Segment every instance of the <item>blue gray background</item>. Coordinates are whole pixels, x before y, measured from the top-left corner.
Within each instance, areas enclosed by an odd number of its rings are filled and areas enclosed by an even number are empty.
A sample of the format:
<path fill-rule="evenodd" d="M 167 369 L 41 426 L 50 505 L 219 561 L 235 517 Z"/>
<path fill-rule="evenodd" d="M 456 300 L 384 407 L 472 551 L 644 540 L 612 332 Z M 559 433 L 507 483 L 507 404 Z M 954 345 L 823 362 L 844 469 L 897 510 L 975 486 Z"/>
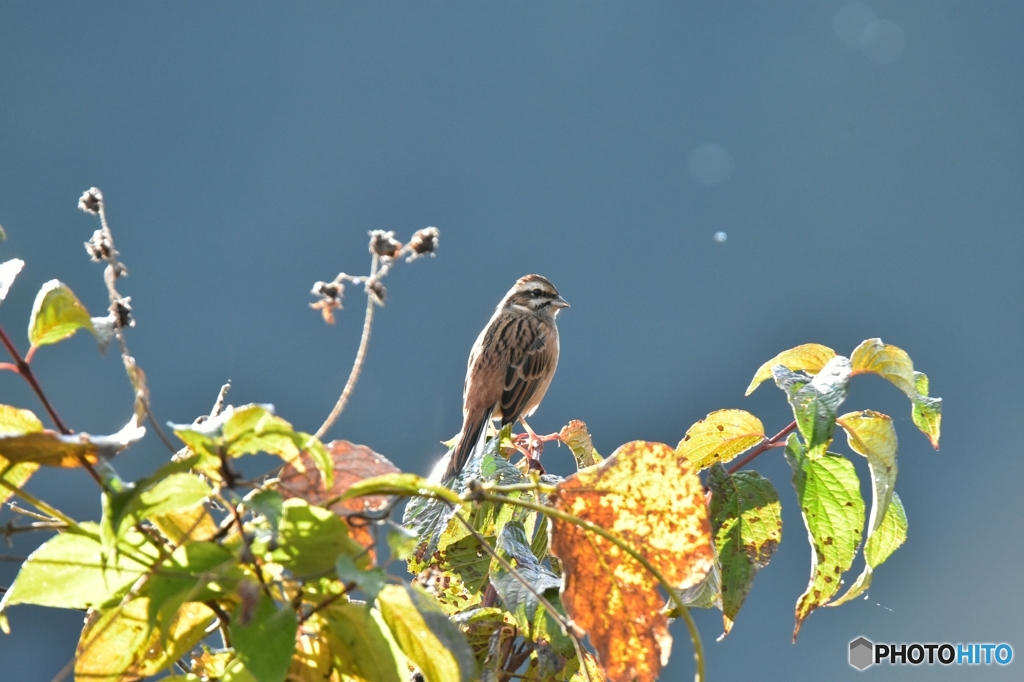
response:
<path fill-rule="evenodd" d="M 354 400 L 329 436 L 367 443 L 409 471 L 427 472 L 459 425 L 465 357 L 476 334 L 514 278 L 533 271 L 549 276 L 573 306 L 561 317 L 563 360 L 534 426 L 545 433 L 576 417 L 587 421 L 603 454 L 634 438 L 676 443 L 692 423 L 714 409 L 737 406 L 757 413 L 771 433 L 791 420 L 783 395 L 768 383 L 747 399 L 742 393 L 758 365 L 786 347 L 817 341 L 845 354 L 873 336 L 906 349 L 945 402 L 942 449 L 935 453 L 911 424 L 906 398 L 879 378 L 858 378 L 846 406 L 893 414 L 901 440 L 899 490 L 911 521 L 909 540 L 878 573 L 868 599 L 813 613 L 792 645 L 793 603 L 806 585 L 810 553 L 781 452 L 766 453 L 755 465 L 781 490 L 785 539 L 770 566 L 759 575 L 731 636 L 718 644 L 719 613 L 698 613 L 713 679 L 853 678 L 846 644 L 860 634 L 876 641 L 1009 642 L 1024 656 L 1021 431 L 1024 157 L 1024 4 L 994 1 L 983 3 L 484 3 L 114 3 L 92 4 L 7 2 L 0 6 L 0 222 L 9 233 L 0 258 L 21 257 L 29 263 L 0 312 L 0 322 L 25 350 L 25 323 L 40 284 L 59 277 L 98 315 L 106 305 L 99 266 L 89 262 L 81 245 L 98 225 L 75 206 L 83 189 L 103 189 L 138 322 L 128 342 L 148 377 L 159 419 L 184 423 L 209 410 L 221 382 L 233 380 L 232 402 L 274 402 L 280 414 L 305 430 L 315 430 L 341 390 L 357 345 L 364 298 L 354 289 L 333 328 L 308 307 L 312 282 L 368 270 L 367 230 L 394 229 L 401 239 L 430 224 L 442 230 L 439 257 L 395 267 Z M 132 396 L 116 352 L 101 358 L 87 334 L 39 351 L 33 366 L 64 419 L 77 430 L 109 434 L 129 420 Z M 10 612 L 13 636 L 0 636 L 0 679 L 49 680 L 71 658 L 83 615 L 74 612 L 19 606 Z M 97 489 L 81 471 L 42 471 L 28 487 L 80 519 L 99 516 Z M 134 479 L 168 457 L 152 435 L 115 462 L 123 475 Z M 663 680 L 691 679 L 692 660 L 684 627 L 676 626 L 675 654 Z M 0 372 L 1 401 L 42 411 L 17 375 Z M 943 669 L 943 679 L 1008 679 L 1020 664 L 1007 669 Z M 568 471 L 568 451 L 551 446 L 544 458 L 551 470 Z M 25 555 L 43 538 L 19 536 L 6 555 Z M 929 672 L 874 668 L 869 674 L 889 680 Z M 16 565 L 0 562 L 0 584 L 10 584 Z"/>

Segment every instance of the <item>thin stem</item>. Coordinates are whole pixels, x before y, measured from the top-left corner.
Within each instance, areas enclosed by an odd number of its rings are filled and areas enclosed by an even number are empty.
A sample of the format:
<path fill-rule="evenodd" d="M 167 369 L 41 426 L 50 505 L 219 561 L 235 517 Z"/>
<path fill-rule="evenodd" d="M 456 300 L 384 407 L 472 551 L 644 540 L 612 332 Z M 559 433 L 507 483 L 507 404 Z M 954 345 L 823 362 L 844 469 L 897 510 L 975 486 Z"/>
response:
<path fill-rule="evenodd" d="M 69 528 L 79 529 L 79 524 L 69 517 L 47 503 L 37 498 L 31 494 L 13 485 L 3 478 L 0 478 L 0 486 L 2 486 L 16 496 L 52 517 L 65 523 Z"/>
<path fill-rule="evenodd" d="M 485 492 L 470 495 L 470 498 L 523 507 L 577 526 L 596 534 L 614 544 L 628 554 L 639 563 L 660 583 L 675 604 L 675 612 L 681 614 L 688 610 L 677 590 L 664 576 L 665 575 L 637 550 L 629 544 L 609 531 L 589 521 L 555 508 L 524 499 L 516 499 Z M 695 679 L 700 682 L 704 679 L 704 653 L 699 633 L 695 627 L 690 632 L 697 666 Z"/>
<path fill-rule="evenodd" d="M 0 339 L 10 355 L 15 360 L 16 370 L 29 384 L 40 400 L 57 429 L 64 435 L 69 435 L 73 433 L 63 422 L 49 401 L 35 377 L 27 360 L 22 357 L 2 327 L 0 327 Z M 106 490 L 103 479 L 83 455 L 78 455 L 79 463 L 102 489 Z M 30 356 L 37 346 L 33 346 L 29 352 Z"/>
<path fill-rule="evenodd" d="M 68 429 L 52 406 L 35 378 L 29 365 L 22 357 L 2 327 L 0 327 L 0 340 L 6 348 L 8 352 L 15 361 L 16 370 L 29 384 L 41 402 L 57 429 L 63 434 L 69 435 L 73 432 Z"/>
<path fill-rule="evenodd" d="M 373 296 L 368 295 L 366 313 L 360 343 L 353 366 L 345 386 L 336 404 L 327 418 L 310 440 L 320 439 L 333 425 L 344 409 L 357 382 L 363 365 L 371 333 L 375 304 Z M 380 257 L 374 254 L 371 269 L 370 280 L 376 276 Z"/>
<path fill-rule="evenodd" d="M 728 474 L 733 474 L 742 468 L 758 456 L 767 450 L 780 446 L 780 440 L 786 437 L 790 433 L 797 428 L 797 424 L 794 420 L 773 437 L 764 441 L 737 463 L 728 469 Z"/>
<path fill-rule="evenodd" d="M 20 526 L 14 524 L 12 519 L 0 531 L 0 535 L 6 538 L 19 533 L 53 530 L 63 530 L 68 528 L 67 524 L 61 521 L 50 521 L 36 522 Z"/>

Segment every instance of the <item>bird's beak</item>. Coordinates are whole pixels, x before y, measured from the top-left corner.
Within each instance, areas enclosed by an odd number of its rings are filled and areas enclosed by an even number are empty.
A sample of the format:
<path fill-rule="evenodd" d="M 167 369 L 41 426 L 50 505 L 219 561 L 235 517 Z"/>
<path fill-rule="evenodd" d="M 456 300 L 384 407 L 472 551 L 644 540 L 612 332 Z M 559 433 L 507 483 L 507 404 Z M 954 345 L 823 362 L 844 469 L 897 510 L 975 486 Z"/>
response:
<path fill-rule="evenodd" d="M 562 308 L 567 308 L 571 306 L 565 299 L 559 296 L 550 303 L 553 307 L 561 309 Z"/>

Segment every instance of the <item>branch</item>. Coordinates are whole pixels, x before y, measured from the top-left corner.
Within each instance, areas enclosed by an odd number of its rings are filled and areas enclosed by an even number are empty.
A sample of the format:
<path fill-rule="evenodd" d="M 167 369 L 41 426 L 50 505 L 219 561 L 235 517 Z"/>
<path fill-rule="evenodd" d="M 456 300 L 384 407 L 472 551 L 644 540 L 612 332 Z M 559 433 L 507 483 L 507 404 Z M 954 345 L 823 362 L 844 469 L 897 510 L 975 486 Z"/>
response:
<path fill-rule="evenodd" d="M 785 441 L 779 442 L 797 428 L 797 424 L 794 420 L 773 437 L 764 441 L 741 460 L 728 469 L 728 474 L 733 474 L 739 470 L 758 456 L 767 450 L 777 447 L 782 447 Z"/>
<path fill-rule="evenodd" d="M 368 294 L 366 313 L 360 343 L 354 363 L 345 386 L 336 404 L 327 418 L 310 440 L 320 439 L 333 425 L 346 406 L 351 394 L 358 379 L 364 362 L 372 327 L 373 316 L 376 304 L 373 296 Z M 374 253 L 371 268 L 370 280 L 376 277 L 380 258 Z"/>

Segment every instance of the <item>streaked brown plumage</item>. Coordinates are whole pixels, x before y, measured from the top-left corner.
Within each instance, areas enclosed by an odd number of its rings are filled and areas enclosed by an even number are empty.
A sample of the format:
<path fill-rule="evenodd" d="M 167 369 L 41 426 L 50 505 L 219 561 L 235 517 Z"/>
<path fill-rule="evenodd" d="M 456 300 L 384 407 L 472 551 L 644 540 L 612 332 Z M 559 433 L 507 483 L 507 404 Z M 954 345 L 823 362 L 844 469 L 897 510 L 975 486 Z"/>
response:
<path fill-rule="evenodd" d="M 558 332 L 555 319 L 560 309 L 569 305 L 546 278 L 534 274 L 521 277 L 499 303 L 489 322 L 477 338 L 470 353 L 464 387 L 463 406 L 464 420 L 461 432 L 442 481 L 460 473 L 469 460 L 489 420 L 499 417 L 502 426 L 532 415 L 542 400 L 555 372 L 559 354 Z"/>

